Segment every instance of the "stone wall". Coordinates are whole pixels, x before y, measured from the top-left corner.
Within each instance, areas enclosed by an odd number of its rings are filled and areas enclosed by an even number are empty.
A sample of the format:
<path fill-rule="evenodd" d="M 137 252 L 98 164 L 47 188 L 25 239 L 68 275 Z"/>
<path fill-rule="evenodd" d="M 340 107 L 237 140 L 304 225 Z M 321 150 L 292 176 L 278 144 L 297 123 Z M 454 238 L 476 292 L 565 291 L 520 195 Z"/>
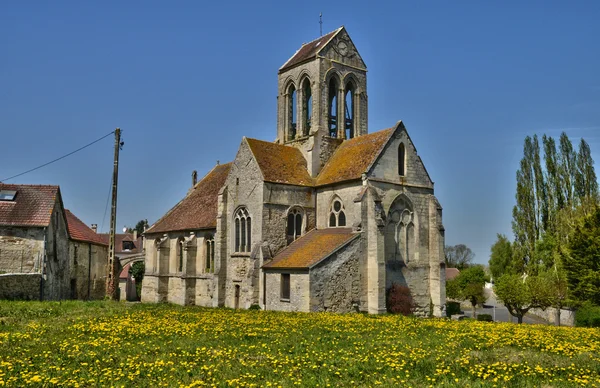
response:
<path fill-rule="evenodd" d="M 16 227 L 4 226 L 0 228 L 0 273 L 40 273 L 44 254 L 44 228 L 36 227 Z"/>
<path fill-rule="evenodd" d="M 333 202 L 334 198 L 338 198 L 342 201 L 346 218 L 346 227 L 351 227 L 356 223 L 361 222 L 361 206 L 360 202 L 355 202 L 363 187 L 361 181 L 355 181 L 317 189 L 317 213 L 319 216 L 317 220 L 317 228 L 320 229 L 328 228 L 330 209 Z"/>
<path fill-rule="evenodd" d="M 66 220 L 61 202 L 58 197 L 49 224 L 46 230 L 46 259 L 44 265 L 44 270 L 45 278 L 43 292 L 43 300 L 56 300 L 67 299 L 71 297 L 70 286 L 70 269 L 69 246 L 69 239 Z"/>
<path fill-rule="evenodd" d="M 348 244 L 314 267 L 310 271 L 310 311 L 328 311 L 341 313 L 359 311 L 360 307 L 361 281 L 361 273 L 359 265 L 359 259 L 364 253 L 362 241 L 360 238 L 356 238 Z"/>
<path fill-rule="evenodd" d="M 104 298 L 106 293 L 106 286 L 105 277 L 107 272 L 108 254 L 108 247 L 106 246 L 93 244 L 71 240 L 69 244 L 69 251 L 71 266 L 71 297 L 77 299 L 88 300 L 86 299 L 99 300 Z"/>
<path fill-rule="evenodd" d="M 288 271 L 272 272 L 270 271 L 265 273 L 266 291 L 266 303 L 265 310 L 272 310 L 294 312 L 310 312 L 310 297 L 309 276 L 308 271 L 297 271 Z M 288 301 L 281 298 L 281 277 L 282 273 L 290 274 L 290 297 Z"/>
<path fill-rule="evenodd" d="M 557 310 L 558 309 L 551 307 L 545 310 L 537 309 L 531 309 L 528 313 L 535 315 L 544 319 L 551 324 L 556 324 Z M 575 326 L 575 310 L 560 309 L 560 326 Z"/>
<path fill-rule="evenodd" d="M 42 274 L 36 273 L 38 274 L 0 274 L 0 299 L 17 300 L 40 300 L 40 294 L 42 278 Z"/>

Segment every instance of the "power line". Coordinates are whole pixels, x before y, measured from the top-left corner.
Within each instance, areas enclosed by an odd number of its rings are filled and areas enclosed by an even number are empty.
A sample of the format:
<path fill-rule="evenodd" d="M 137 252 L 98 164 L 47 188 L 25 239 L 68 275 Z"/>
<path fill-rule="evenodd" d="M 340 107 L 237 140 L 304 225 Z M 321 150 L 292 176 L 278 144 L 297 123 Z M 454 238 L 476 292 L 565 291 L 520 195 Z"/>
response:
<path fill-rule="evenodd" d="M 111 131 L 111 132 L 104 136 L 90 143 L 71 152 L 58 158 L 39 166 L 21 173 L 5 179 L 1 180 L 0 181 L 0 182 L 4 182 L 15 178 L 36 170 L 46 166 L 63 159 L 96 143 L 113 134 L 114 134 L 115 131 Z"/>

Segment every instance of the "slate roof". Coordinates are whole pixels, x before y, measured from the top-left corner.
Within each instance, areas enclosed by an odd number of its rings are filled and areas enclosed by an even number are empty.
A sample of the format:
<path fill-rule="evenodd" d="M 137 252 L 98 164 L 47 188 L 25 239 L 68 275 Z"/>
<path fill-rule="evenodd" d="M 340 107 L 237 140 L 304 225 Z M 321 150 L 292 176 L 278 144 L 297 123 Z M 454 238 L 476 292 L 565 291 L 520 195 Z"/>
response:
<path fill-rule="evenodd" d="M 359 236 L 359 233 L 352 233 L 352 228 L 328 228 L 326 229 L 313 229 L 303 236 L 297 239 L 284 249 L 278 253 L 272 261 L 262 267 L 266 269 L 307 269 L 315 265 L 328 257 L 335 251 L 347 244 L 353 239 Z"/>
<path fill-rule="evenodd" d="M 216 228 L 217 208 L 218 192 L 224 185 L 232 164 L 230 163 L 215 166 L 203 179 L 199 181 L 189 193 L 160 219 L 145 232 L 148 233 L 161 233 L 169 231 L 194 230 L 201 229 L 211 229 Z"/>
<path fill-rule="evenodd" d="M 308 43 L 303 44 L 297 52 L 280 68 L 279 73 L 285 70 L 317 56 L 321 49 L 339 32 L 344 28 L 342 26 L 334 31 L 320 37 Z"/>
<path fill-rule="evenodd" d="M 318 175 L 316 181 L 316 185 L 319 186 L 361 178 L 362 173 L 367 171 L 381 152 L 396 128 L 390 128 L 344 141 L 337 149 Z"/>
<path fill-rule="evenodd" d="M 262 172 L 265 181 L 270 182 L 296 185 L 301 186 L 314 186 L 314 181 L 307 169 L 307 163 L 299 149 L 292 147 L 254 139 L 247 138 L 246 140 Z"/>
<path fill-rule="evenodd" d="M 17 192 L 13 201 L 8 201 L 0 200 L 0 225 L 7 226 L 24 226 L 45 227 L 49 225 L 57 197 L 60 198 L 60 191 L 59 186 L 51 185 L 34 185 L 10 184 L 0 183 L 0 190 L 13 190 Z"/>
<path fill-rule="evenodd" d="M 75 216 L 69 209 L 65 209 L 67 223 L 69 235 L 72 240 L 91 243 L 99 245 L 107 246 L 109 243 L 104 241 L 103 237 L 95 232 L 90 228 L 82 221 Z"/>

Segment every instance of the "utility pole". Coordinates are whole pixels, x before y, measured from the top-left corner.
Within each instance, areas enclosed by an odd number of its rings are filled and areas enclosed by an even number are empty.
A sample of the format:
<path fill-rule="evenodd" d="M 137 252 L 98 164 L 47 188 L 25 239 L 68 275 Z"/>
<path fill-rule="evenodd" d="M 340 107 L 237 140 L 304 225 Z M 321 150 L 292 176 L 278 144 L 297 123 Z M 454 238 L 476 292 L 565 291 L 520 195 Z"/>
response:
<path fill-rule="evenodd" d="M 109 245 L 107 276 L 106 281 L 106 296 L 113 300 L 117 300 L 117 289 L 118 273 L 117 273 L 120 263 L 115 258 L 115 240 L 116 226 L 117 204 L 118 171 L 119 151 L 123 144 L 121 141 L 121 132 L 120 128 L 116 128 L 115 133 L 114 166 L 112 183 L 112 197 Z"/>

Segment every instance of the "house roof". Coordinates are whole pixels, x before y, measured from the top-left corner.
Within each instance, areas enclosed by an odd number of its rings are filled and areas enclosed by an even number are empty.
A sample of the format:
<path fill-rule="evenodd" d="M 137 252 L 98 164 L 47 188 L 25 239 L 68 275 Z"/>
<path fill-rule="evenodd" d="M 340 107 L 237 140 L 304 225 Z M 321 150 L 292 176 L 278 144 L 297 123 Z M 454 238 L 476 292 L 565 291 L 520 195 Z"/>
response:
<path fill-rule="evenodd" d="M 312 58 L 316 57 L 322 48 L 325 47 L 328 42 L 344 28 L 341 27 L 310 42 L 302 45 L 290 59 L 280 68 L 279 73 L 285 70 Z"/>
<path fill-rule="evenodd" d="M 7 226 L 26 226 L 45 227 L 49 225 L 56 201 L 57 197 L 60 198 L 60 191 L 59 186 L 53 185 L 34 185 L 10 184 L 0 183 L 0 190 L 17 191 L 14 199 L 9 201 L 5 200 L 0 200 L 0 225 Z"/>
<path fill-rule="evenodd" d="M 318 186 L 361 178 L 361 175 L 367 171 L 381 152 L 396 128 L 395 127 L 383 130 L 344 141 L 337 149 L 318 175 L 316 181 L 316 185 Z"/>
<path fill-rule="evenodd" d="M 358 233 L 352 233 L 352 228 L 329 228 L 325 229 L 313 229 L 303 236 L 294 241 L 287 247 L 277 254 L 273 260 L 262 267 L 266 269 L 308 269 L 330 256 L 334 252 L 348 243 L 359 235 Z"/>
<path fill-rule="evenodd" d="M 460 271 L 456 268 L 446 268 L 445 270 L 445 274 L 446 280 L 452 280 L 456 278 L 460 273 Z"/>
<path fill-rule="evenodd" d="M 130 254 L 141 253 L 143 250 L 143 240 L 141 236 L 134 240 L 133 234 L 129 233 L 125 233 L 123 234 L 115 234 L 115 254 Z M 109 245 L 110 241 L 110 233 L 97 234 L 99 235 L 105 245 Z M 134 249 L 126 250 L 123 249 L 123 241 L 130 241 L 134 243 Z"/>
<path fill-rule="evenodd" d="M 127 279 L 129 276 L 129 270 L 131 266 L 131 262 L 124 267 L 120 273 L 119 278 L 120 279 Z"/>
<path fill-rule="evenodd" d="M 307 169 L 307 163 L 300 150 L 294 147 L 263 141 L 255 139 L 245 138 L 261 170 L 264 180 L 268 182 L 288 184 L 303 186 L 314 186 L 314 181 Z"/>
<path fill-rule="evenodd" d="M 161 233 L 169 231 L 174 231 L 204 229 L 209 229 L 216 228 L 217 208 L 218 193 L 224 184 L 231 168 L 231 163 L 227 163 L 215 167 L 201 180 L 194 186 L 186 196 L 145 232 L 147 233 Z"/>
<path fill-rule="evenodd" d="M 91 243 L 99 245 L 103 245 L 107 246 L 109 244 L 104 241 L 103 237 L 95 232 L 90 228 L 82 221 L 75 216 L 69 209 L 65 209 L 67 223 L 69 235 L 72 240 Z"/>

